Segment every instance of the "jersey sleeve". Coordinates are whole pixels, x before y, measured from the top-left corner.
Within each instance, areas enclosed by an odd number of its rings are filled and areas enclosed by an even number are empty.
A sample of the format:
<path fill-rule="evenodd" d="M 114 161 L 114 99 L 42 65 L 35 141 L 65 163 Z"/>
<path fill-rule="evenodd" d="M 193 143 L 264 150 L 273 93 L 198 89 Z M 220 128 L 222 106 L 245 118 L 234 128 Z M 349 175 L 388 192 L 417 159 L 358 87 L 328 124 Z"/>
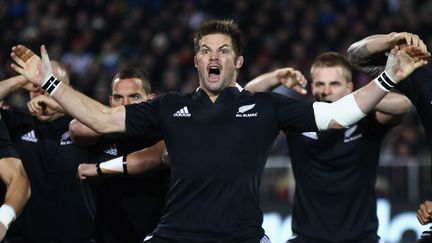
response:
<path fill-rule="evenodd" d="M 427 67 L 422 67 L 416 70 L 404 80 L 398 84 L 395 88 L 408 97 L 414 105 L 418 104 L 420 102 L 419 100 L 420 94 L 426 90 L 428 91 L 429 84 L 428 83 L 432 77 L 432 67 L 426 66 Z"/>
<path fill-rule="evenodd" d="M 298 100 L 281 95 L 282 94 L 272 93 L 272 101 L 276 110 L 276 115 L 278 119 L 278 122 L 280 129 L 290 131 L 305 132 L 318 131 L 315 119 L 313 108 L 313 102 L 309 101 L 304 101 Z"/>
<path fill-rule="evenodd" d="M 126 134 L 130 136 L 152 135 L 150 134 L 159 131 L 159 107 L 164 95 L 162 95 L 148 101 L 137 104 L 127 105 L 125 106 L 126 112 L 125 124 L 126 126 Z"/>

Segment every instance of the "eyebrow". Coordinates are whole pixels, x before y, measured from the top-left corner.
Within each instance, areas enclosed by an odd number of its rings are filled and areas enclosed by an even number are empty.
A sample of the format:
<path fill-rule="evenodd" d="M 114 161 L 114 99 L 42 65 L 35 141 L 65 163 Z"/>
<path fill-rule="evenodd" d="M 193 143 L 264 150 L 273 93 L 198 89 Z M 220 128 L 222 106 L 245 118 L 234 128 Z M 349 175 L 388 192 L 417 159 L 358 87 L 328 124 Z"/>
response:
<path fill-rule="evenodd" d="M 230 45 L 228 44 L 224 44 L 217 49 L 220 49 L 227 47 L 230 47 Z M 202 44 L 201 47 L 204 47 L 211 50 L 212 49 L 208 46 L 204 44 Z"/>

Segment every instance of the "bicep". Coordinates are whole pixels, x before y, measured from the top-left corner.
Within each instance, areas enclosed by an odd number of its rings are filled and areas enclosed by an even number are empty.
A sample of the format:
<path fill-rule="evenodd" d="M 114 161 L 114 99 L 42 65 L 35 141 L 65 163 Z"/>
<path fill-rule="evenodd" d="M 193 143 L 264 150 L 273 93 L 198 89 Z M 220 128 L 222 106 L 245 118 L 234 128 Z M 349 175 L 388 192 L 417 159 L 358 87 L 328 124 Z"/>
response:
<path fill-rule="evenodd" d="M 20 170 L 22 167 L 21 161 L 19 159 L 12 157 L 8 157 L 0 159 L 0 178 L 5 185 L 7 185 L 11 182 L 14 175 L 19 174 Z"/>

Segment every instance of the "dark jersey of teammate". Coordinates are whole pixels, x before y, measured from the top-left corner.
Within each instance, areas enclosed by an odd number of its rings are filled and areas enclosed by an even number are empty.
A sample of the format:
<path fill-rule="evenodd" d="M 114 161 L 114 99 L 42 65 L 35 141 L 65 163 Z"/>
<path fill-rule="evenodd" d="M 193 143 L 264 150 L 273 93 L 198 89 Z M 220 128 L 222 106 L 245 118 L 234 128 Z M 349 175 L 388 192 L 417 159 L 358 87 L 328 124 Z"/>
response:
<path fill-rule="evenodd" d="M 309 242 L 378 242 L 377 230 L 378 226 L 378 220 L 376 214 L 376 203 L 375 186 L 376 176 L 382 139 L 390 127 L 379 123 L 376 119 L 374 111 L 349 129 L 337 130 L 330 130 L 317 133 L 313 132 L 299 133 L 286 132 L 289 149 L 296 183 L 292 217 L 292 225 L 293 233 L 297 238 L 290 241 L 298 243 Z"/>
<path fill-rule="evenodd" d="M 17 153 L 13 147 L 8 131 L 2 120 L 0 120 L 0 159 L 10 157 L 19 159 L 19 157 Z M 0 183 L 0 205 L 4 202 L 6 190 L 6 186 L 2 183 Z"/>
<path fill-rule="evenodd" d="M 417 69 L 405 80 L 397 85 L 396 88 L 408 97 L 412 103 L 416 108 L 418 114 L 423 124 L 425 131 L 427 140 L 429 144 L 430 151 L 432 152 L 432 82 L 429 81 L 432 79 L 432 67 L 426 66 Z"/>
<path fill-rule="evenodd" d="M 110 243 L 134 243 L 141 242 L 147 234 L 151 233 L 156 227 L 162 213 L 165 198 L 169 185 L 169 178 L 170 174 L 168 169 L 159 168 L 138 176 L 130 176 L 124 177 L 118 176 L 98 178 L 94 190 L 96 201 L 96 209 L 97 213 L 96 222 L 96 238 L 97 242 Z M 160 139 L 160 136 L 141 137 L 137 139 L 116 135 L 104 135 L 93 149 L 93 155 L 90 161 L 106 161 L 141 149 L 150 146 Z"/>
<path fill-rule="evenodd" d="M 34 117 L 21 113 L 2 109 L 1 113 L 2 119 L 7 127 L 16 149 L 21 158 L 31 186 L 32 195 L 21 215 L 13 225 L 8 233 L 8 237 L 18 238 L 22 241 L 12 241 L 14 242 L 37 243 L 57 242 L 68 243 L 85 243 L 90 242 L 93 232 L 93 219 L 85 204 L 82 186 L 76 176 L 78 164 L 84 161 L 88 161 L 88 155 L 86 151 L 73 144 L 69 135 L 68 128 L 71 117 L 65 115 L 49 123 L 40 122 Z"/>
<path fill-rule="evenodd" d="M 274 140 L 281 128 L 298 131 L 317 131 L 312 104 L 298 101 L 275 93 L 258 93 L 254 94 L 236 87 L 228 87 L 220 93 L 214 104 L 201 88 L 193 94 L 185 95 L 177 93 L 167 93 L 147 102 L 126 106 L 126 132 L 131 135 L 146 134 L 155 130 L 160 130 L 165 140 L 170 157 L 171 173 L 171 186 L 167 196 L 165 212 L 154 232 L 155 238 L 163 239 L 167 242 L 259 242 L 265 234 L 261 226 L 263 217 L 259 204 L 259 195 L 260 177 Z"/>

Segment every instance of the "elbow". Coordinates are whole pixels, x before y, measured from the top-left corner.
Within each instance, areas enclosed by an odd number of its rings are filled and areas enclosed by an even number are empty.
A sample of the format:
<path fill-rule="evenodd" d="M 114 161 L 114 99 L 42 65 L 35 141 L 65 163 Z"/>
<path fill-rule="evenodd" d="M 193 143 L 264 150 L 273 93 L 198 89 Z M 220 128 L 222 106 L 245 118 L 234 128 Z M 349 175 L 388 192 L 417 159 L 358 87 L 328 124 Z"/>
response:
<path fill-rule="evenodd" d="M 77 141 L 77 132 L 79 129 L 80 124 L 79 123 L 76 119 L 73 119 L 69 124 L 69 133 L 71 138 L 74 143 L 78 142 Z"/>
<path fill-rule="evenodd" d="M 405 96 L 404 96 L 401 101 L 401 112 L 402 114 L 406 114 L 409 113 L 412 106 L 412 104 L 410 100 Z"/>
<path fill-rule="evenodd" d="M 18 180 L 24 182 L 22 183 L 23 185 L 24 197 L 26 201 L 28 201 L 31 195 L 31 188 L 30 183 L 28 179 L 27 175 L 22 164 L 23 163 L 20 163 L 19 168 L 18 175 L 16 176 Z"/>

